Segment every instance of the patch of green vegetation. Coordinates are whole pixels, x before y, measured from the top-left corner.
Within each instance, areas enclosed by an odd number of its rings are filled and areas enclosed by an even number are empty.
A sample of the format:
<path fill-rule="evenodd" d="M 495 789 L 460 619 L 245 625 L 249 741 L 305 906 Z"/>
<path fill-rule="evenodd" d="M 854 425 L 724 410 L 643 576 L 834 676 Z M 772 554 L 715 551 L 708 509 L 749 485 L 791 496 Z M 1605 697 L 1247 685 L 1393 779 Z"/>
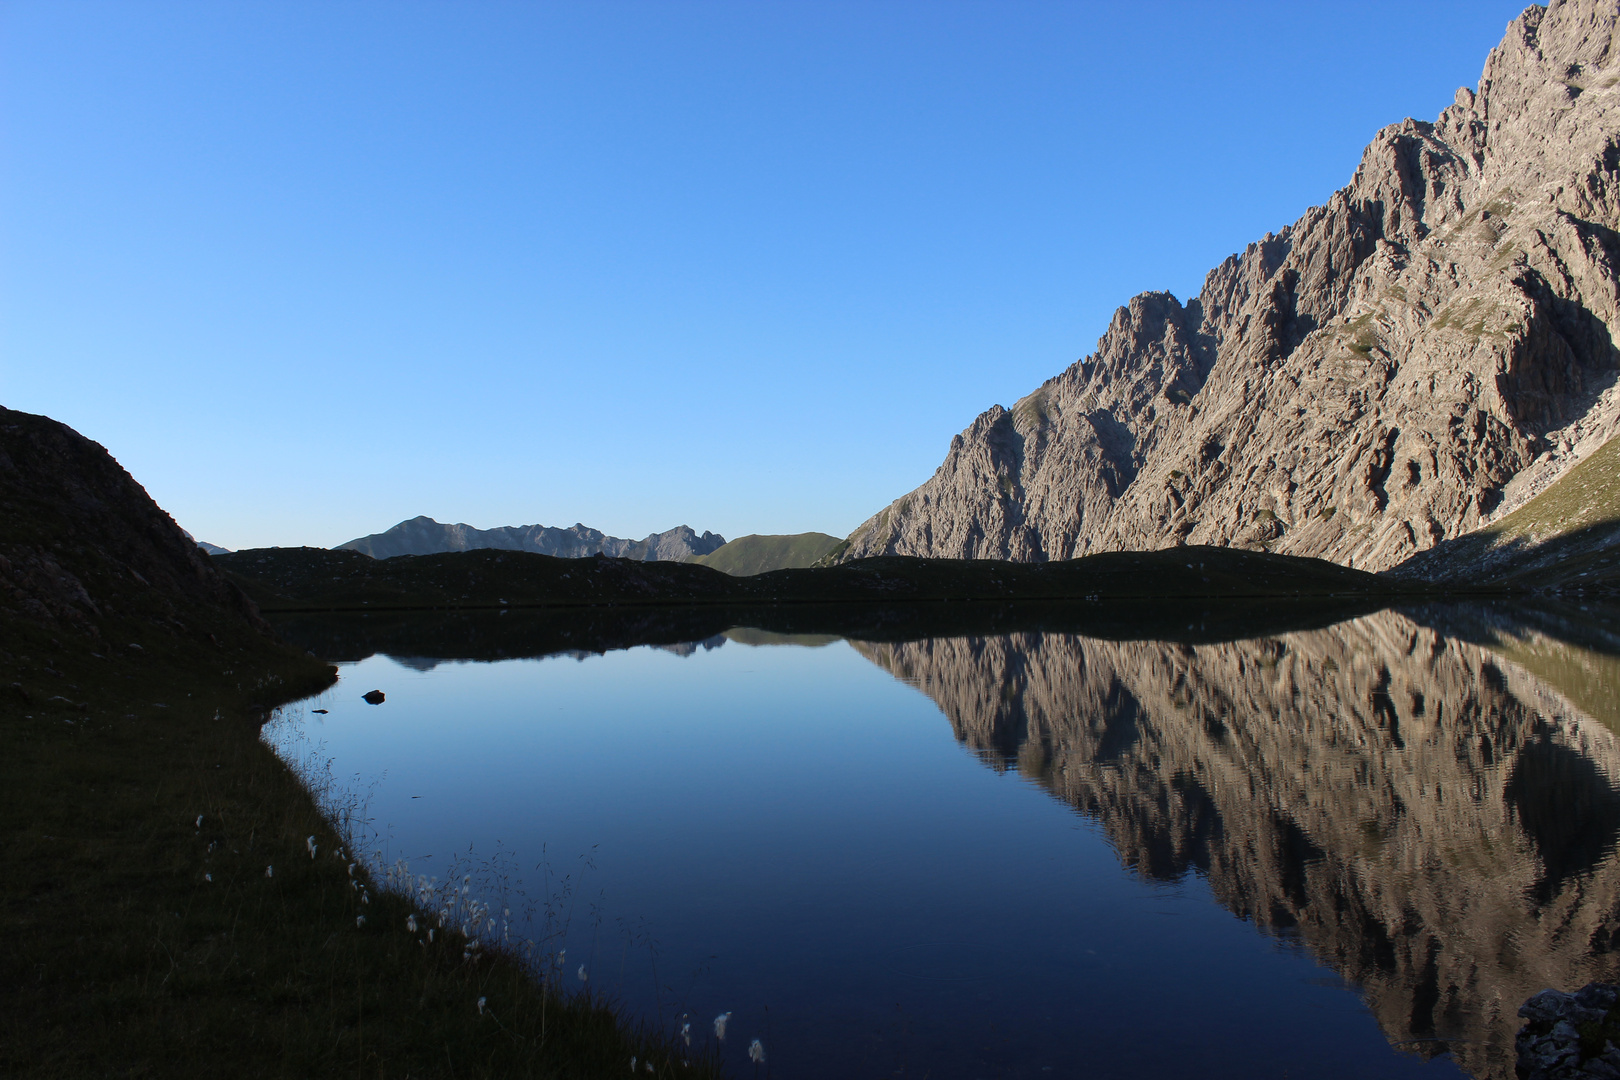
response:
<path fill-rule="evenodd" d="M 1336 506 L 1330 505 L 1320 509 L 1318 516 L 1323 520 L 1328 520 L 1334 517 L 1336 513 Z"/>
<path fill-rule="evenodd" d="M 1364 359 L 1370 358 L 1372 350 L 1380 345 L 1381 339 L 1374 326 L 1375 313 L 1367 312 L 1346 324 L 1341 334 L 1341 340 L 1347 340 L 1346 348 Z"/>
<path fill-rule="evenodd" d="M 1505 338 L 1522 330 L 1516 312 L 1492 300 L 1477 295 L 1463 299 L 1455 299 L 1442 306 L 1429 323 L 1430 329 L 1448 329 L 1471 338 Z"/>
<path fill-rule="evenodd" d="M 1015 426 L 1021 431 L 1037 430 L 1048 425 L 1051 419 L 1048 393 L 1044 390 L 1038 390 L 1016 402 L 1012 410 Z"/>
<path fill-rule="evenodd" d="M 816 532 L 776 535 L 751 534 L 731 541 L 712 553 L 694 558 L 689 561 L 736 576 L 746 576 L 785 568 L 803 568 L 813 566 L 843 542 L 839 537 Z"/>

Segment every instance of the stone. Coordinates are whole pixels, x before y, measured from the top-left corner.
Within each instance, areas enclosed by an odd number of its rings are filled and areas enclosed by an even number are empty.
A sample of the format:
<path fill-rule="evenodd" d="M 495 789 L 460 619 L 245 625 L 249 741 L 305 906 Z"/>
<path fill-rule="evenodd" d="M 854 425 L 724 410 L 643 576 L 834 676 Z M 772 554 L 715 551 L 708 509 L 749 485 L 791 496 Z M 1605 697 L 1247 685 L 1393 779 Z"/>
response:
<path fill-rule="evenodd" d="M 1407 120 L 1378 132 L 1346 188 L 1210 271 L 1200 295 L 1184 303 L 1165 292 L 1144 292 L 1119 309 L 1095 351 L 1012 405 L 991 407 L 955 438 L 933 477 L 856 528 L 840 560 L 885 554 L 1040 561 L 1181 544 L 1233 545 L 1322 558 L 1377 572 L 1486 524 L 1532 498 L 1620 430 L 1620 272 L 1620 50 L 1611 47 L 1620 17 L 1612 0 L 1569 0 L 1524 11 L 1487 59 L 1476 91 L 1462 91 L 1434 122 Z"/>
<path fill-rule="evenodd" d="M 379 705 L 385 701 L 385 696 L 384 692 L 375 689 L 362 695 L 363 700 L 372 705 Z"/>

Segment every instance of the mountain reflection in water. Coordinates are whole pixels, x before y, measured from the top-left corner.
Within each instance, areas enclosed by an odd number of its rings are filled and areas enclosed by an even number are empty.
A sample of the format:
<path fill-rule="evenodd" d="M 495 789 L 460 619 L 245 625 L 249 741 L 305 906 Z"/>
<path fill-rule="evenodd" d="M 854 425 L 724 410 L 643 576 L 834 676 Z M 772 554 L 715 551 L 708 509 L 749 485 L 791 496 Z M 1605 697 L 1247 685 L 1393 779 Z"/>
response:
<path fill-rule="evenodd" d="M 1452 637 L 1410 615 L 1387 610 L 1322 629 L 1220 644 L 1106 641 L 1066 635 L 1019 634 L 855 645 L 866 657 L 935 700 L 961 742 L 995 769 L 1012 769 L 1104 826 L 1123 863 L 1151 879 L 1172 880 L 1196 869 L 1224 906 L 1266 930 L 1295 935 L 1322 961 L 1359 985 L 1390 1041 L 1416 1051 L 1450 1049 L 1461 1065 L 1477 1076 L 1511 1076 L 1517 1006 L 1545 986 L 1571 989 L 1620 969 L 1620 872 L 1612 856 L 1620 825 L 1620 744 L 1615 733 L 1506 655 L 1559 653 L 1588 677 L 1612 685 L 1613 660 L 1563 647 L 1531 632 L 1502 636 L 1500 652 Z"/>
<path fill-rule="evenodd" d="M 577 656 L 650 644 L 687 658 L 742 645 L 849 646 L 935 703 L 962 745 L 997 772 L 1015 772 L 1096 823 L 1124 866 L 1151 883 L 1200 876 L 1217 902 L 1262 930 L 1297 944 L 1358 988 L 1391 1044 L 1425 1058 L 1447 1052 L 1474 1077 L 1511 1078 L 1518 1006 L 1533 992 L 1620 977 L 1620 874 L 1613 854 L 1620 835 L 1620 622 L 1609 613 L 1434 606 L 1349 614 L 1278 607 L 1258 611 L 973 609 L 952 604 L 948 623 L 918 610 L 592 610 L 570 620 L 554 613 L 279 618 L 282 634 L 332 660 L 358 660 L 380 651 L 424 673 L 443 660 Z"/>

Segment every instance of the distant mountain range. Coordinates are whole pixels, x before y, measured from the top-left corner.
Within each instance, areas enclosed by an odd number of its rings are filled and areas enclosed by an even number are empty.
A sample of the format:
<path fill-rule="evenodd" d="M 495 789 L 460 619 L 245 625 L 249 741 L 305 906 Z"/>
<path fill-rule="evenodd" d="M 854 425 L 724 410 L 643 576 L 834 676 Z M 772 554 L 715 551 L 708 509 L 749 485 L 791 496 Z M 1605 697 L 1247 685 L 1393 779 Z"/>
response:
<path fill-rule="evenodd" d="M 361 537 L 339 545 L 338 550 L 354 550 L 378 559 L 480 549 L 493 549 L 525 551 L 567 558 L 581 558 L 600 554 L 643 561 L 684 561 L 714 552 L 726 544 L 724 536 L 707 531 L 701 534 L 685 525 L 638 540 L 621 539 L 577 523 L 568 529 L 540 525 L 510 526 L 481 531 L 466 524 L 444 524 L 424 515 L 402 522 L 384 532 Z"/>

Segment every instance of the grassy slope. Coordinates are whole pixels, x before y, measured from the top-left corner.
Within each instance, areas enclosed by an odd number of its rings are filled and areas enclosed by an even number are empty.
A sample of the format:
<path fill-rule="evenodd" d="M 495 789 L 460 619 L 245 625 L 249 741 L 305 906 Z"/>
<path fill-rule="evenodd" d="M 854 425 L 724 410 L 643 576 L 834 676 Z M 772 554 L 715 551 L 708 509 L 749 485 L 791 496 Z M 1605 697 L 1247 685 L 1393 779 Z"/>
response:
<path fill-rule="evenodd" d="M 691 564 L 593 558 L 570 560 L 529 553 L 477 551 L 374 561 L 356 553 L 306 549 L 257 549 L 215 558 L 268 611 L 630 605 L 702 605 L 935 602 L 950 600 L 1008 601 L 1175 600 L 1329 596 L 1386 597 L 1412 591 L 1413 587 L 1321 561 L 1222 548 L 1180 548 L 1151 552 L 1101 554 L 1067 562 L 1023 564 L 983 560 L 933 560 L 896 556 L 853 561 L 830 568 L 782 570 L 741 578 Z"/>
<path fill-rule="evenodd" d="M 467 962 L 458 932 L 440 933 L 430 949 L 405 930 L 409 901 L 371 890 L 367 904 L 353 887 L 336 837 L 308 792 L 259 738 L 259 724 L 271 706 L 330 685 L 332 668 L 275 641 L 205 563 L 191 564 L 192 546 L 102 449 L 43 418 L 0 410 L 0 714 L 8 748 L 0 758 L 0 919 L 0 978 L 12 990 L 0 1015 L 0 1076 L 388 1075 L 587 1076 L 621 1073 L 652 1045 L 621 1026 L 610 1010 L 544 992 L 511 956 Z M 320 857 L 312 859 L 304 844 L 313 835 Z"/>
<path fill-rule="evenodd" d="M 813 565 L 841 542 L 840 538 L 816 532 L 785 535 L 747 535 L 731 541 L 709 554 L 696 557 L 690 561 L 736 576 L 753 575 L 779 569 L 806 568 Z"/>
<path fill-rule="evenodd" d="M 1495 523 L 1412 558 L 1391 573 L 1398 577 L 1460 583 L 1489 583 L 1508 587 L 1566 591 L 1620 592 L 1620 438 L 1605 444 L 1535 499 Z"/>

